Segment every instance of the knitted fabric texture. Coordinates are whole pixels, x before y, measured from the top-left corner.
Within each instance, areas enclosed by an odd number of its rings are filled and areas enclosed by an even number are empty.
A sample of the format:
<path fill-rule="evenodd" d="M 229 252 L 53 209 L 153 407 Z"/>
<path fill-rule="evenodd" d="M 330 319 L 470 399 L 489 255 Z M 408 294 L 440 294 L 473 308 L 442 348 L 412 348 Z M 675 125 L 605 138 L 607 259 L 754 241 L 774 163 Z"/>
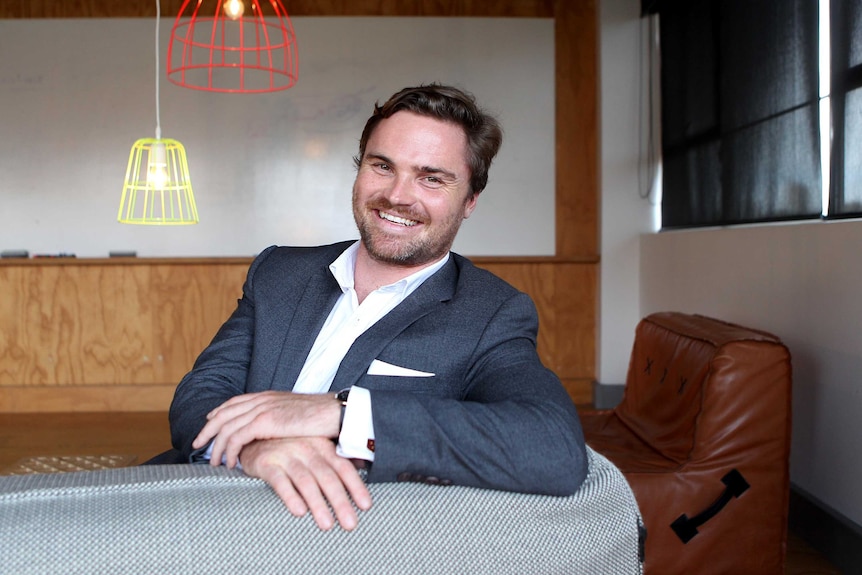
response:
<path fill-rule="evenodd" d="M 294 518 L 266 484 L 234 470 L 200 465 L 147 466 L 69 473 L 0 477 L 0 573 L 161 574 L 225 573 L 416 574 L 638 574 L 643 571 L 638 556 L 640 515 L 632 493 L 621 472 L 604 457 L 588 448 L 590 471 L 581 489 L 570 498 L 520 494 L 456 486 L 441 487 L 415 483 L 369 484 L 374 506 L 360 514 L 359 528 L 349 533 L 337 527 L 328 532 L 319 531 L 310 516 Z"/>

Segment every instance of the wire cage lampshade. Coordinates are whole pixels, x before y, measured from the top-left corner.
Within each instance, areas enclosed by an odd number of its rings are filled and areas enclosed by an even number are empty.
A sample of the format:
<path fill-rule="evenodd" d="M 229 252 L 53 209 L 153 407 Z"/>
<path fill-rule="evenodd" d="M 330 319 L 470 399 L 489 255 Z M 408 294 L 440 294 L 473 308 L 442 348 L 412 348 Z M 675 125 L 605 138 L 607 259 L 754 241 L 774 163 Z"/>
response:
<path fill-rule="evenodd" d="M 296 38 L 290 19 L 280 0 L 184 0 L 173 27 L 168 48 L 167 65 L 168 79 L 176 85 L 207 91 L 238 93 L 255 93 L 272 92 L 291 88 L 298 80 L 298 59 Z"/>
<path fill-rule="evenodd" d="M 181 143 L 172 139 L 162 139 L 160 118 L 159 75 L 160 1 L 156 0 L 155 39 L 155 107 L 156 117 L 155 138 L 142 138 L 135 142 L 130 153 L 118 215 L 118 222 L 128 224 L 169 225 L 196 224 L 199 220 L 192 189 L 185 149 Z"/>
<path fill-rule="evenodd" d="M 196 224 L 199 220 L 191 185 L 185 150 L 180 142 L 170 139 L 143 138 L 136 141 L 131 150 L 118 216 L 118 222 L 130 224 L 169 225 Z"/>

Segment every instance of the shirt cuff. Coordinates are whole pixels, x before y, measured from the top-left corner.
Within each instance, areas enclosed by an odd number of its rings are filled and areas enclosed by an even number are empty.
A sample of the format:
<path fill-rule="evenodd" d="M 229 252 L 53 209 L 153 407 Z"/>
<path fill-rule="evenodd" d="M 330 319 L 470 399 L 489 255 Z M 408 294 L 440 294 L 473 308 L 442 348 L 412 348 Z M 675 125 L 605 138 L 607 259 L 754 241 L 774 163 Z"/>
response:
<path fill-rule="evenodd" d="M 212 457 L 213 445 L 213 441 L 211 441 L 203 452 L 199 452 L 197 456 L 199 462 L 209 462 Z M 224 454 L 222 457 L 221 465 L 226 465 L 226 457 Z M 237 458 L 237 469 L 242 470 L 241 462 Z"/>
<path fill-rule="evenodd" d="M 367 460 L 365 461 L 374 462 L 374 452 L 369 449 L 369 445 L 373 445 L 374 435 L 370 390 L 353 385 L 349 394 L 341 430 L 339 437 L 336 451 L 338 455 L 346 458 Z"/>

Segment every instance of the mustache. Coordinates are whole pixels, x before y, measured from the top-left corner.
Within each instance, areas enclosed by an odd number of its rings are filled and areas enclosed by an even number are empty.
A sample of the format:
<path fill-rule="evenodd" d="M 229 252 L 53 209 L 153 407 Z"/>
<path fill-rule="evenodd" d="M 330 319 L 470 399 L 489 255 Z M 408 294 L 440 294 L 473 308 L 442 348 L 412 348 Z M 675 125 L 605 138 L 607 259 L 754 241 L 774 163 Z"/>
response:
<path fill-rule="evenodd" d="M 366 203 L 366 208 L 372 210 L 383 211 L 402 218 L 418 221 L 425 221 L 425 214 L 414 210 L 397 207 L 387 200 L 385 199 L 378 199 L 376 200 L 371 200 Z"/>

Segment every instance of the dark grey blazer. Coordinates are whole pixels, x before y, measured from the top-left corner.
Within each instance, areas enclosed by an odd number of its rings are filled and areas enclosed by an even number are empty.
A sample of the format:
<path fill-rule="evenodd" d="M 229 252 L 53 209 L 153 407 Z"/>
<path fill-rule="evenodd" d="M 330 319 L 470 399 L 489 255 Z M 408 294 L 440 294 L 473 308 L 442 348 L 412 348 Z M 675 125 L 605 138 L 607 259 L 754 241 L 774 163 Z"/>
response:
<path fill-rule="evenodd" d="M 338 390 L 357 385 L 371 390 L 376 457 L 367 479 L 382 482 L 433 477 L 448 483 L 515 491 L 561 495 L 572 494 L 588 472 L 584 441 L 576 409 L 556 376 L 542 365 L 536 351 L 537 315 L 530 297 L 454 253 L 446 265 L 356 340 L 338 368 L 331 390 Z M 208 412 L 234 395 L 267 390 L 291 390 L 317 335 L 341 291 L 328 267 L 351 243 L 347 242 L 313 248 L 269 247 L 251 264 L 238 306 L 178 386 L 169 414 L 173 445 L 187 456 Z M 432 374 L 433 378 L 367 375 L 373 359 Z"/>

